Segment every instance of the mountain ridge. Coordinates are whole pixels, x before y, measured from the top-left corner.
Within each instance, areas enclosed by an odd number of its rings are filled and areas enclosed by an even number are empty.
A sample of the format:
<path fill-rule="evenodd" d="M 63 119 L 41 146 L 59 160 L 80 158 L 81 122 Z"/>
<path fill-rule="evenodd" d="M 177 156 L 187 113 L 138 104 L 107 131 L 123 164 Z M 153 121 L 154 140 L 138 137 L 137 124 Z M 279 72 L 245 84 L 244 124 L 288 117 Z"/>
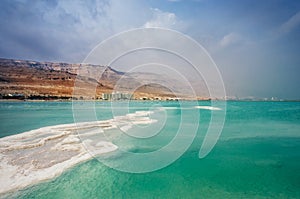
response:
<path fill-rule="evenodd" d="M 141 73 L 142 77 L 139 79 L 137 74 L 131 74 L 116 70 L 108 66 L 103 66 L 84 63 L 45 62 L 26 60 L 8 59 L 0 58 L 0 97 L 3 98 L 14 98 L 12 97 L 30 99 L 71 99 L 73 95 L 74 85 L 75 81 L 79 81 L 92 88 L 96 86 L 96 91 L 93 99 L 101 99 L 102 93 L 111 93 L 115 91 L 126 92 L 134 89 L 134 99 L 147 98 L 151 99 L 158 98 L 165 99 L 175 97 L 171 90 L 166 87 L 151 82 L 151 78 L 163 79 L 163 77 L 156 76 L 153 74 Z M 87 73 L 93 73 L 93 71 L 89 71 L 89 69 L 97 69 L 97 71 L 102 70 L 102 74 L 101 78 L 91 77 L 83 75 L 83 78 L 78 78 L 82 71 L 79 71 L 82 67 L 87 68 Z M 149 83 L 146 81 L 142 82 L 142 78 L 147 79 Z M 82 96 L 83 100 L 86 97 Z M 120 84 L 117 83 L 122 80 Z"/>

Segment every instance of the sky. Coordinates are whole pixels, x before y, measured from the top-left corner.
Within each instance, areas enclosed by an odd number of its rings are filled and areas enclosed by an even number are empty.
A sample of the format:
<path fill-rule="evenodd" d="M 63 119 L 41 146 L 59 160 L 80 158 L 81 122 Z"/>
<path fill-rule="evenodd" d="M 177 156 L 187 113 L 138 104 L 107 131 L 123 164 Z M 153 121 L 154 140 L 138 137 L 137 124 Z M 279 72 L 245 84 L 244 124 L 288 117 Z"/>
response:
<path fill-rule="evenodd" d="M 54 0 L 37 1 L 14 0 L 0 0 L 1 9 L 0 16 L 0 57 L 5 58 L 45 61 L 80 63 L 97 44 L 115 34 L 135 28 L 148 27 L 158 27 L 172 29 L 183 33 L 194 39 L 206 49 L 218 67 L 223 78 L 226 90 L 228 96 L 269 98 L 274 97 L 282 99 L 300 99 L 300 1 L 290 0 L 229 0 L 225 1 L 219 0 L 102 0 L 73 1 L 69 0 L 62 1 Z"/>

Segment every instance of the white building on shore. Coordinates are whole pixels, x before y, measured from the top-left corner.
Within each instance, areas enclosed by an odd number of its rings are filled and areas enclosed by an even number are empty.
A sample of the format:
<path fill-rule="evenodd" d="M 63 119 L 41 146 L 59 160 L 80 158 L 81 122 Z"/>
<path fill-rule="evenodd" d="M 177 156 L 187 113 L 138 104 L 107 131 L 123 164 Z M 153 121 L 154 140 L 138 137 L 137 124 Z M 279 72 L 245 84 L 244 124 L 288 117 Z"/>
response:
<path fill-rule="evenodd" d="M 113 92 L 111 93 L 102 93 L 102 99 L 105 100 L 123 100 L 130 99 L 132 98 L 132 94 L 127 93 Z"/>

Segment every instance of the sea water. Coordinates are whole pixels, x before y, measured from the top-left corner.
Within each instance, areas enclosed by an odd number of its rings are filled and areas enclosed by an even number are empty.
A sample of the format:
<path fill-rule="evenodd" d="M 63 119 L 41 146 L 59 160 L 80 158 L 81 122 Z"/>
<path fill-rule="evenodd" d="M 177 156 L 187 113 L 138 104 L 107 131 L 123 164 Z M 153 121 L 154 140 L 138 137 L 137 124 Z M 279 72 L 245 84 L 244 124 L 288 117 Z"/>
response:
<path fill-rule="evenodd" d="M 197 134 L 188 150 L 178 159 L 168 166 L 156 171 L 138 174 L 122 172 L 109 167 L 95 159 L 84 162 L 67 170 L 61 175 L 53 179 L 17 191 L 4 196 L 10 198 L 300 198 L 300 102 L 249 102 L 227 101 L 226 121 L 220 138 L 212 151 L 204 159 L 199 159 L 199 151 L 210 122 L 211 112 L 217 110 L 199 109 L 200 120 Z M 74 122 L 71 102 L 0 102 L 0 136 L 3 137 L 43 127 Z M 122 139 L 114 139 L 115 143 L 134 153 L 144 153 L 157 150 L 165 145 L 175 136 L 175 132 L 179 126 L 182 112 L 178 102 L 136 102 L 130 104 L 130 112 L 151 110 L 156 107 L 170 107 L 163 110 L 168 116 L 162 135 L 154 138 L 151 142 L 142 142 L 122 137 Z M 95 109 L 98 120 L 107 120 L 116 116 L 111 111 L 109 102 L 96 102 Z M 210 102 L 199 101 L 199 107 L 207 107 L 212 106 Z M 122 156 L 112 156 L 115 162 L 122 160 Z M 194 103 L 185 102 L 183 107 L 193 107 Z M 193 118 L 187 118 L 193 122 Z M 125 108 L 119 105 L 120 109 Z"/>

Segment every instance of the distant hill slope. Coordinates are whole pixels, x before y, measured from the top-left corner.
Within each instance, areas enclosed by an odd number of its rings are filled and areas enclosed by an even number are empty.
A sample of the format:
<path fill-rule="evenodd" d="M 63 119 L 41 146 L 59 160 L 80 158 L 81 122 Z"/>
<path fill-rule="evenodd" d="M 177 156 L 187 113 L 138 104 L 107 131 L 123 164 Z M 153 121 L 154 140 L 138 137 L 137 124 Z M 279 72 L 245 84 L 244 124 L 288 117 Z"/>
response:
<path fill-rule="evenodd" d="M 74 83 L 76 79 L 79 68 L 84 65 L 81 64 L 56 63 L 6 59 L 0 59 L 0 96 L 3 98 L 11 96 L 29 98 L 43 98 L 47 99 L 56 98 L 71 98 L 73 93 Z M 164 85 L 166 80 L 158 75 L 147 73 L 137 73 L 127 74 L 108 67 L 85 64 L 84 67 L 91 68 L 99 67 L 104 71 L 101 78 L 78 78 L 86 85 L 93 87 L 97 86 L 95 98 L 100 98 L 102 93 L 110 93 L 117 88 L 115 88 L 117 82 L 121 80 L 122 84 L 118 84 L 117 90 L 125 92 L 134 89 L 136 98 L 144 97 L 145 96 L 150 98 L 159 97 L 161 98 L 174 97 L 169 88 L 173 86 L 160 86 Z M 162 84 L 156 83 L 152 83 L 151 79 L 156 79 L 156 82 L 162 82 Z"/>

